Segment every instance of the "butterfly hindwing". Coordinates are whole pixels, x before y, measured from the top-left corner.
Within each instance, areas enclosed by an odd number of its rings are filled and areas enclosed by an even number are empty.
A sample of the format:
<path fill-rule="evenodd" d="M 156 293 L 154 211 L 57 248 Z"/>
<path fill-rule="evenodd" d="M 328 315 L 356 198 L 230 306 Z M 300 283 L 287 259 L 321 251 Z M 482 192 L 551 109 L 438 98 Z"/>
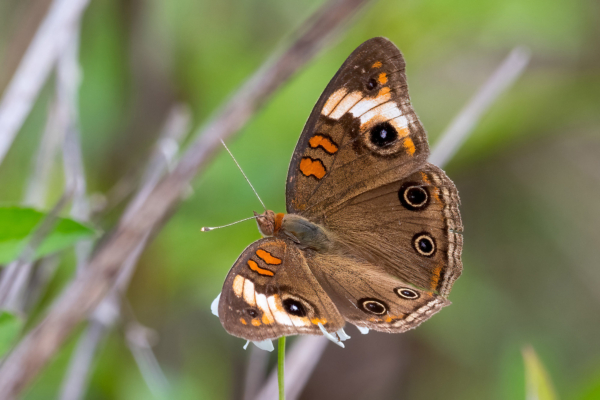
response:
<path fill-rule="evenodd" d="M 357 326 L 390 333 L 398 333 L 414 328 L 437 312 L 443 307 L 451 303 L 431 290 L 415 287 L 390 274 L 383 268 L 377 265 L 362 261 L 343 255 L 315 253 L 312 257 L 307 258 L 309 265 L 345 320 Z"/>
<path fill-rule="evenodd" d="M 371 190 L 353 198 L 337 208 L 327 210 L 327 228 L 334 232 L 340 243 L 347 248 L 347 252 L 385 269 L 390 274 L 414 286 L 436 292 L 447 298 L 451 287 L 462 271 L 462 264 L 460 256 L 462 249 L 462 232 L 463 228 L 458 208 L 459 202 L 458 194 L 454 185 L 441 169 L 427 162 L 417 171 L 402 179 Z"/>
<path fill-rule="evenodd" d="M 319 284 L 307 266 L 306 261 L 300 250 L 291 241 L 273 238 L 265 238 L 253 243 L 245 249 L 231 269 L 225 281 L 220 299 L 218 312 L 224 328 L 232 335 L 255 341 L 278 338 L 285 335 L 308 334 L 322 334 L 318 324 L 321 323 L 328 332 L 334 332 L 343 327 L 344 321 L 334 305 Z"/>

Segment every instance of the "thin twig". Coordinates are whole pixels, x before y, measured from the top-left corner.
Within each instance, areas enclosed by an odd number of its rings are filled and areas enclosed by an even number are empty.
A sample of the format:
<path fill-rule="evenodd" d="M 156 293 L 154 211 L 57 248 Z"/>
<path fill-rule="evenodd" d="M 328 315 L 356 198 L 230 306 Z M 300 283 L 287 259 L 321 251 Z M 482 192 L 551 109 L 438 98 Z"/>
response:
<path fill-rule="evenodd" d="M 14 399 L 56 352 L 78 323 L 82 321 L 100 301 L 113 285 L 126 258 L 144 239 L 148 233 L 158 228 L 168 213 L 177 203 L 193 177 L 204 168 L 220 148 L 220 140 L 236 134 L 278 88 L 330 41 L 334 31 L 369 0 L 331 0 L 321 7 L 309 21 L 302 26 L 301 34 L 286 51 L 258 71 L 232 98 L 208 125 L 199 131 L 200 135 L 184 155 L 177 167 L 156 186 L 136 211 L 120 221 L 116 230 L 97 251 L 85 271 L 64 290 L 41 323 L 22 339 L 0 368 L 0 399 Z"/>
<path fill-rule="evenodd" d="M 56 87 L 58 103 L 65 120 L 65 131 L 63 145 L 63 151 L 64 173 L 67 187 L 72 187 L 74 192 L 71 216 L 79 221 L 87 221 L 89 217 L 89 204 L 86 194 L 87 185 L 80 141 L 78 103 L 78 93 L 81 80 L 81 74 L 78 60 L 80 23 L 75 23 L 70 33 L 68 42 L 59 58 L 57 66 L 57 80 Z"/>
<path fill-rule="evenodd" d="M 87 185 L 82 154 L 79 130 L 77 126 L 77 119 L 76 110 L 74 107 L 69 114 L 71 116 L 65 134 L 63 145 L 63 153 L 64 173 L 67 187 L 73 187 L 74 193 L 74 197 L 70 215 L 76 220 L 84 222 L 89 222 L 90 218 L 90 203 L 87 196 Z M 93 248 L 94 239 L 85 239 L 75 243 L 75 251 L 77 263 L 77 272 L 79 273 L 88 261 Z M 70 96 L 77 97 L 74 91 Z"/>
<path fill-rule="evenodd" d="M 77 122 L 77 91 L 79 83 L 79 75 L 77 62 L 79 25 L 75 23 L 70 32 L 59 61 L 57 70 L 56 95 L 50 107 L 45 130 L 34 165 L 25 196 L 24 203 L 36 207 L 43 207 L 45 203 L 47 194 L 51 168 L 61 141 L 65 144 L 63 151 L 65 161 L 66 191 L 73 194 L 72 215 L 78 219 L 87 219 L 87 203 L 85 197 L 85 181 L 76 128 Z M 25 297 L 30 294 L 26 292 L 30 276 L 33 270 L 33 262 L 20 263 L 14 262 L 7 267 L 0 283 L 0 296 L 2 308 L 16 312 L 24 312 Z M 80 254 L 91 252 L 91 241 L 85 240 L 76 244 L 76 251 L 80 260 Z M 8 295 L 3 294 L 8 290 Z"/>
<path fill-rule="evenodd" d="M 65 192 L 50 211 L 45 215 L 41 222 L 36 228 L 28 242 L 18 258 L 15 262 L 15 270 L 18 271 L 23 267 L 32 263 L 35 256 L 35 253 L 46 237 L 51 231 L 58 218 L 60 211 L 68 204 L 72 197 L 72 192 Z M 7 287 L 0 288 L 0 303 L 5 309 L 9 296 L 19 296 L 21 293 L 14 293 L 16 282 L 6 282 Z M 18 289 L 25 289 L 25 282 L 20 279 Z"/>
<path fill-rule="evenodd" d="M 49 175 L 57 154 L 62 134 L 57 108 L 57 102 L 53 101 L 49 107 L 46 125 L 36 154 L 28 181 L 23 201 L 25 205 L 41 208 L 45 206 L 48 191 Z M 18 313 L 23 313 L 23 299 L 26 285 L 33 268 L 33 262 L 23 264 L 13 260 L 2 272 L 2 276 L 0 280 L 0 308 Z"/>
<path fill-rule="evenodd" d="M 524 47 L 516 47 L 512 51 L 486 82 L 452 121 L 449 126 L 442 134 L 432 151 L 429 158 L 430 162 L 441 167 L 450 160 L 476 126 L 482 116 L 498 98 L 502 93 L 509 89 L 522 73 L 529 62 L 530 56 L 529 50 Z"/>
<path fill-rule="evenodd" d="M 55 97 L 51 102 L 48 108 L 46 123 L 40 142 L 38 149 L 32 161 L 32 166 L 23 200 L 24 205 L 38 208 L 42 208 L 46 206 L 47 196 L 50 180 L 50 174 L 58 153 L 64 132 L 61 128 L 61 123 L 58 110 L 57 100 Z"/>
<path fill-rule="evenodd" d="M 8 86 L 0 103 L 0 164 L 11 146 L 14 139 L 34 104 L 40 90 L 47 78 L 69 36 L 72 26 L 77 23 L 90 0 L 54 0 L 44 20 L 41 24 Z"/>
<path fill-rule="evenodd" d="M 243 400 L 253 400 L 256 396 L 262 386 L 265 379 L 269 357 L 269 353 L 255 346 L 250 346 L 250 353 L 246 368 L 243 390 Z"/>
<path fill-rule="evenodd" d="M 106 329 L 104 325 L 100 324 L 90 324 L 82 335 L 74 350 L 74 354 L 66 374 L 67 378 L 63 383 L 59 399 L 63 400 L 68 399 L 77 399 L 81 398 L 88 384 L 90 377 L 90 372 L 92 365 L 92 361 L 95 357 L 97 349 L 97 345 L 105 335 Z"/>
<path fill-rule="evenodd" d="M 148 338 L 157 334 L 140 324 L 134 319 L 126 327 L 126 335 L 128 346 L 134 357 L 144 380 L 152 393 L 159 398 L 164 397 L 169 391 L 170 385 L 157 359 L 152 350 L 152 341 Z"/>

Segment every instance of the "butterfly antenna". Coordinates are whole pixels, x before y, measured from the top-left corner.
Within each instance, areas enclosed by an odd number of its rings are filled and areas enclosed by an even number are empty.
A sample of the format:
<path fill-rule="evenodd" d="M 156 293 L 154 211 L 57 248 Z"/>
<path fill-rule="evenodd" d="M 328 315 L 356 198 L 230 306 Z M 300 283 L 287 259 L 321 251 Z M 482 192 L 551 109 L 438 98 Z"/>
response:
<path fill-rule="evenodd" d="M 253 186 L 249 180 L 239 164 L 225 143 L 221 138 L 221 142 L 233 160 L 244 177 L 252 189 L 263 207 L 266 212 L 268 210 L 267 209 L 262 200 Z M 242 221 L 237 221 L 240 222 Z M 227 226 L 229 225 L 224 225 Z"/>
<path fill-rule="evenodd" d="M 246 221 L 251 219 L 255 219 L 260 216 L 252 216 L 254 217 L 249 217 L 238 221 L 221 226 L 213 227 L 203 227 L 201 228 L 201 232 L 206 232 L 221 228 L 227 227 L 238 223 Z"/>

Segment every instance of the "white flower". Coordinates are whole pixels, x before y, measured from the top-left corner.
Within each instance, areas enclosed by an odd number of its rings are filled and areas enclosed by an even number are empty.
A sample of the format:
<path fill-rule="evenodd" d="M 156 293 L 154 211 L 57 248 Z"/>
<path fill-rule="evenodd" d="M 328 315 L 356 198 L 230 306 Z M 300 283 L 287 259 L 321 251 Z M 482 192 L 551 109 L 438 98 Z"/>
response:
<path fill-rule="evenodd" d="M 342 340 L 345 340 L 350 337 L 344 333 L 342 328 L 338 332 L 342 331 L 344 339 L 340 339 L 342 338 L 341 334 L 339 341 L 338 338 L 327 332 L 321 323 L 319 321 L 318 325 L 322 332 L 325 337 L 333 342 L 339 346 L 343 348 L 345 348 L 344 343 L 343 345 Z"/>
<path fill-rule="evenodd" d="M 211 310 L 212 314 L 218 317 L 218 307 L 221 294 L 220 292 L 219 295 L 215 298 L 211 304 Z"/>
<path fill-rule="evenodd" d="M 368 334 L 369 330 L 369 328 L 358 326 L 356 326 L 357 328 L 361 333 L 362 334 Z"/>
<path fill-rule="evenodd" d="M 259 341 L 252 341 L 253 344 L 259 348 L 266 351 L 272 352 L 274 349 L 273 342 L 269 339 L 265 339 L 267 340 Z M 248 345 L 251 341 L 249 339 L 243 347 L 244 350 L 246 350 Z"/>

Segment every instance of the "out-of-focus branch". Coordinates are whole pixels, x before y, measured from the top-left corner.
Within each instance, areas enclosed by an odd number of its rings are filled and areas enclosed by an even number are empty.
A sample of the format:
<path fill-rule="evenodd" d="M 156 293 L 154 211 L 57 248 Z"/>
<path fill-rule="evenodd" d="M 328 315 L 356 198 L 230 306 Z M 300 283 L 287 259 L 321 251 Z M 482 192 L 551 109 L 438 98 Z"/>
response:
<path fill-rule="evenodd" d="M 77 400 L 83 398 L 89 378 L 89 372 L 97 349 L 101 341 L 118 319 L 120 315 L 120 300 L 128 286 L 140 256 L 151 232 L 149 230 L 143 239 L 123 262 L 119 275 L 110 292 L 93 312 L 89 326 L 83 334 L 74 353 L 65 379 L 61 391 L 61 400 Z M 189 132 L 191 113 L 188 107 L 184 105 L 175 105 L 169 114 L 154 151 L 147 166 L 139 191 L 127 208 L 125 215 L 132 213 L 142 204 L 161 177 L 173 162 L 178 152 L 180 142 L 185 138 L 185 134 Z M 138 335 L 134 335 L 138 340 L 127 340 L 132 352 L 146 380 L 147 375 L 160 370 L 149 345 L 143 345 L 143 338 Z M 160 372 L 157 382 L 149 387 L 159 390 L 165 386 L 160 383 L 166 379 Z M 132 327 L 141 327 L 140 323 L 133 323 Z M 150 362 L 151 365 L 142 365 L 143 362 Z"/>
<path fill-rule="evenodd" d="M 279 87 L 328 43 L 334 31 L 369 0 L 331 0 L 323 6 L 303 25 L 299 35 L 289 48 L 263 67 L 245 84 L 207 125 L 199 131 L 199 136 L 182 158 L 177 167 L 154 188 L 135 213 L 131 213 L 120 221 L 115 231 L 98 250 L 85 270 L 65 290 L 52 307 L 45 319 L 23 339 L 0 367 L 0 398 L 13 399 L 32 380 L 71 333 L 75 326 L 84 319 L 110 289 L 119 275 L 123 262 L 132 251 L 143 242 L 148 233 L 158 228 L 170 210 L 177 204 L 193 177 L 204 168 L 220 148 L 220 140 L 234 135 L 256 112 Z"/>
<path fill-rule="evenodd" d="M 56 95 L 52 103 L 48 114 L 46 126 L 34 164 L 27 188 L 24 200 L 24 204 L 42 208 L 45 204 L 50 180 L 50 174 L 60 142 L 64 141 L 63 153 L 65 164 L 66 186 L 65 191 L 73 195 L 73 209 L 79 212 L 72 215 L 78 219 L 87 220 L 85 192 L 85 183 L 77 130 L 77 93 L 79 82 L 79 74 L 77 61 L 78 47 L 78 35 L 79 24 L 75 23 L 69 32 L 67 42 L 63 48 L 63 52 L 58 63 L 56 89 Z M 28 281 L 33 269 L 33 262 L 23 262 L 15 261 L 7 267 L 0 282 L 0 305 L 5 309 L 17 312 L 24 312 L 25 298 Z M 88 253 L 91 249 L 91 242 L 87 241 L 77 244 L 78 256 L 83 246 Z"/>
<path fill-rule="evenodd" d="M 141 325 L 134 320 L 127 324 L 125 333 L 128 345 L 140 370 L 141 374 L 150 390 L 157 398 L 165 397 L 170 388 L 169 383 L 156 358 L 152 350 L 153 341 L 150 339 L 154 336 L 156 336 L 155 332 Z"/>
<path fill-rule="evenodd" d="M 77 23 L 90 0 L 54 0 L 44 20 L 38 29 L 4 94 L 0 103 L 0 164 L 4 158 L 14 139 L 34 104 L 39 92 L 67 41 L 73 25 Z"/>
<path fill-rule="evenodd" d="M 49 107 L 46 125 L 36 154 L 28 181 L 23 201 L 25 205 L 41 208 L 45 206 L 47 198 L 49 175 L 57 154 L 62 134 L 57 109 L 57 105 L 55 101 Z M 0 281 L 0 308 L 13 312 L 19 313 L 23 312 L 23 299 L 28 279 L 33 268 L 33 262 L 21 263 L 14 260 L 3 269 Z"/>
<path fill-rule="evenodd" d="M 453 156 L 476 126 L 482 116 L 494 103 L 502 93 L 509 89 L 522 73 L 529 62 L 530 56 L 529 49 L 522 47 L 516 47 L 512 51 L 486 82 L 452 121 L 449 126 L 443 133 L 430 154 L 429 161 L 434 164 L 443 167 Z"/>
<path fill-rule="evenodd" d="M 79 24 L 75 24 L 68 43 L 58 61 L 57 70 L 57 97 L 61 115 L 63 115 L 66 122 L 65 127 L 63 146 L 63 161 L 66 186 L 73 188 L 73 202 L 70 213 L 73 218 L 80 221 L 90 221 L 90 207 L 86 191 L 87 187 L 81 145 L 79 126 L 78 94 L 81 77 L 80 67 L 78 62 L 80 30 Z M 78 274 L 89 259 L 93 246 L 93 239 L 87 239 L 78 242 L 75 247 L 77 263 Z"/>
<path fill-rule="evenodd" d="M 60 211 L 68 204 L 72 197 L 72 192 L 65 192 L 43 219 L 39 225 L 32 234 L 30 239 L 21 253 L 18 259 L 11 264 L 16 272 L 13 282 L 9 281 L 5 283 L 7 286 L 1 288 L 0 297 L 0 303 L 3 309 L 8 309 L 8 300 L 19 298 L 22 293 L 14 291 L 16 285 L 21 289 L 25 289 L 26 283 L 18 272 L 24 268 L 30 270 L 36 251 L 46 237 L 51 231 L 58 218 Z M 11 302 L 11 311 L 20 312 L 20 309 L 14 309 Z"/>
<path fill-rule="evenodd" d="M 57 67 L 57 81 L 56 85 L 57 97 L 61 115 L 65 118 L 65 131 L 63 145 L 63 153 L 64 173 L 67 187 L 72 187 L 74 192 L 71 214 L 73 218 L 86 222 L 89 218 L 89 204 L 86 194 L 87 185 L 80 141 L 78 104 L 78 93 L 81 80 L 81 74 L 78 60 L 79 52 L 80 25 L 77 21 L 71 31 L 66 45 L 58 60 Z"/>
<path fill-rule="evenodd" d="M 255 346 L 250 346 L 250 354 L 247 363 L 244 381 L 243 392 L 243 400 L 253 400 L 263 385 L 266 376 L 269 357 L 269 353 Z M 290 360 L 288 359 L 286 363 Z"/>

